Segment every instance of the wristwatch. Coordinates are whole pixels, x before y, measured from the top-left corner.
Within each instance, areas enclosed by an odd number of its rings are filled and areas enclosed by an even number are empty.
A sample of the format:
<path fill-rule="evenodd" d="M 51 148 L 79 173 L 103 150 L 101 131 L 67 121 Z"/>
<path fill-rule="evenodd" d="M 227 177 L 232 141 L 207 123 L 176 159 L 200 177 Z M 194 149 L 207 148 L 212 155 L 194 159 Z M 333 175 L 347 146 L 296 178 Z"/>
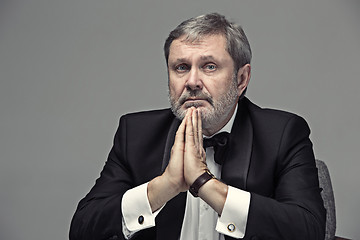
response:
<path fill-rule="evenodd" d="M 207 171 L 205 172 L 197 178 L 191 186 L 190 185 L 189 191 L 194 197 L 198 197 L 198 193 L 200 188 L 207 182 L 212 179 L 216 179 L 216 178 L 209 170 L 205 170 Z"/>

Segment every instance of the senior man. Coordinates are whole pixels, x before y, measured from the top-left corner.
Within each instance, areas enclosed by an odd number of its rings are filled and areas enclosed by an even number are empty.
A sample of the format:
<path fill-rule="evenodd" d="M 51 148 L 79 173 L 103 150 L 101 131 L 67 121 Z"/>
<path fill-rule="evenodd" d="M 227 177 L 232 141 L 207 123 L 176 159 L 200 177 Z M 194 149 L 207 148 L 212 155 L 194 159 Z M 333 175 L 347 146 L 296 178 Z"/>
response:
<path fill-rule="evenodd" d="M 114 144 L 100 177 L 93 188 L 79 204 L 71 224 L 70 239 L 161 239 L 166 240 L 217 239 L 300 239 L 323 240 L 325 232 L 325 212 L 320 192 L 309 128 L 305 120 L 295 114 L 258 107 L 244 96 L 251 76 L 251 50 L 246 36 L 242 28 L 228 21 L 224 16 L 214 13 L 185 20 L 171 32 L 164 45 L 164 49 L 168 70 L 168 81 L 171 109 L 132 113 L 121 117 Z"/>

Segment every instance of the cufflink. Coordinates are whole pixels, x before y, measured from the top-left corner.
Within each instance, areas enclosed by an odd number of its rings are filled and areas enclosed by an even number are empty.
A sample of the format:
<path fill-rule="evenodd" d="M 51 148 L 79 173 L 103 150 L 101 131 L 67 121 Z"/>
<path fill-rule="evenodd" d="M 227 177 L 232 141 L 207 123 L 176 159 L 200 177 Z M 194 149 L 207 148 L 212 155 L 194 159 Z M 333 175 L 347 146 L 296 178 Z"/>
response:
<path fill-rule="evenodd" d="M 144 217 L 142 215 L 138 217 L 138 222 L 140 225 L 143 224 L 144 220 Z"/>
<path fill-rule="evenodd" d="M 227 228 L 229 230 L 227 231 L 234 232 L 236 228 L 235 225 L 231 223 L 232 224 L 228 224 Z"/>

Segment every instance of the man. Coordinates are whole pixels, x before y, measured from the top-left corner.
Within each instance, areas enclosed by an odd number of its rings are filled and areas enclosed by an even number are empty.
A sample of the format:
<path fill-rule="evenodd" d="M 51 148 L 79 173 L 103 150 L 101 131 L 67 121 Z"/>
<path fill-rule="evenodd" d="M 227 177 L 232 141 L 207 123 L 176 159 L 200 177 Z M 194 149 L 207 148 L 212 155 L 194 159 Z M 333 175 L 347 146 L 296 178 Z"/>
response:
<path fill-rule="evenodd" d="M 71 224 L 70 239 L 179 239 L 183 240 L 198 239 L 324 239 L 325 213 L 319 189 L 317 171 L 309 135 L 310 131 L 305 121 L 296 115 L 280 111 L 259 108 L 244 97 L 251 75 L 251 51 L 247 38 L 241 28 L 229 22 L 220 14 L 207 14 L 184 22 L 171 32 L 165 43 L 164 50 L 168 68 L 170 109 L 136 113 L 123 116 L 114 140 L 114 145 L 100 177 L 88 195 L 80 202 Z M 213 142 L 211 146 L 204 149 L 206 142 Z M 218 140 L 206 139 L 216 134 Z"/>

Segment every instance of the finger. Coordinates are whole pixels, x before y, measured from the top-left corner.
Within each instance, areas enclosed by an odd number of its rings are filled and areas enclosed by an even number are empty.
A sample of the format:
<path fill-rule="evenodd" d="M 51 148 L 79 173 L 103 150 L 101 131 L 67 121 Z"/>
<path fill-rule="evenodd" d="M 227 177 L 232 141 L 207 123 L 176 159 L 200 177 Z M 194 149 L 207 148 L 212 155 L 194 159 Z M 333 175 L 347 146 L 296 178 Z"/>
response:
<path fill-rule="evenodd" d="M 176 132 L 174 145 L 184 144 L 185 138 L 184 133 L 185 135 L 185 125 L 189 112 L 187 112 L 179 127 L 178 128 L 177 132 Z"/>
<path fill-rule="evenodd" d="M 185 138 L 185 144 L 191 144 L 187 146 L 194 146 L 194 138 L 193 127 L 192 120 L 193 108 L 190 108 L 189 110 L 188 108 L 189 114 L 186 121 Z"/>
<path fill-rule="evenodd" d="M 193 110 L 192 119 L 193 130 L 194 140 L 194 144 L 197 149 L 198 149 L 199 145 L 199 141 L 198 128 L 198 110 L 196 109 Z"/>
<path fill-rule="evenodd" d="M 203 149 L 203 141 L 202 126 L 201 112 L 202 111 L 198 110 L 198 136 L 200 149 Z"/>

